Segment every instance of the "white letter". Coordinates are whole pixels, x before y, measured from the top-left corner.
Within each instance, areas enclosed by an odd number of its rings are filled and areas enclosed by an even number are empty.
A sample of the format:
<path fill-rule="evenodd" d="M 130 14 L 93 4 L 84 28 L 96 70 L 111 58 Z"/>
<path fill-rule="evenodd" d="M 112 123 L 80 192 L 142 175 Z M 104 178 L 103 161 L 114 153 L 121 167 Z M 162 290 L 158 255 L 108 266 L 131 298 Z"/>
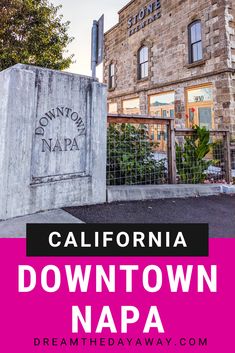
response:
<path fill-rule="evenodd" d="M 101 313 L 99 321 L 97 326 L 96 333 L 102 333 L 103 328 L 109 328 L 112 334 L 113 333 L 117 333 L 117 329 L 116 329 L 114 321 L 111 313 L 110 308 L 109 306 L 104 306 Z M 105 321 L 107 317 L 107 321 L 105 323 Z"/>
<path fill-rule="evenodd" d="M 152 247 L 153 247 L 153 242 L 155 243 L 157 247 L 161 247 L 162 243 L 162 236 L 161 232 L 158 232 L 158 234 L 157 239 L 154 233 L 152 232 L 150 232 L 149 235 L 149 246 Z"/>
<path fill-rule="evenodd" d="M 158 310 L 156 306 L 151 306 L 146 322 L 143 333 L 149 333 L 151 328 L 157 328 L 159 333 L 163 333 L 165 332 L 162 324 L 160 316 Z M 155 321 L 152 320 L 156 319 L 155 320 Z"/>
<path fill-rule="evenodd" d="M 56 237 L 61 238 L 61 237 L 60 233 L 56 232 L 52 232 L 49 236 L 49 242 L 50 246 L 55 248 L 60 246 L 61 244 L 60 240 L 59 242 L 58 240 L 57 243 L 53 243 L 53 237 L 56 236 Z"/>
<path fill-rule="evenodd" d="M 123 248 L 127 246 L 128 245 L 130 240 L 129 239 L 129 235 L 125 232 L 121 232 L 117 235 L 116 242 L 117 240 L 117 244 L 119 247 L 123 247 Z M 123 235 L 125 239 L 125 243 L 121 243 L 121 238 Z"/>
<path fill-rule="evenodd" d="M 60 271 L 57 266 L 49 265 L 45 267 L 44 267 L 41 274 L 41 283 L 42 287 L 46 292 L 51 293 L 58 291 L 59 287 L 60 289 L 61 279 Z M 54 283 L 52 286 L 48 286 L 48 280 L 47 282 L 48 272 L 51 271 L 52 271 L 54 275 Z"/>
<path fill-rule="evenodd" d="M 170 232 L 166 232 L 166 247 L 170 247 Z"/>
<path fill-rule="evenodd" d="M 121 309 L 121 333 L 127 333 L 127 328 L 129 324 L 131 324 L 136 323 L 139 319 L 139 311 L 136 307 L 132 306 L 122 306 Z M 131 318 L 130 316 L 128 319 L 128 313 L 130 312 L 133 314 Z"/>
<path fill-rule="evenodd" d="M 31 292 L 35 288 L 36 284 L 36 273 L 34 269 L 30 266 L 24 265 L 26 266 L 20 265 L 18 267 L 18 291 L 21 293 Z M 30 278 L 29 284 L 27 287 L 25 284 L 25 271 L 27 271 L 29 272 Z"/>
<path fill-rule="evenodd" d="M 131 293 L 132 291 L 132 286 L 133 280 L 132 276 L 133 271 L 137 271 L 139 268 L 139 266 L 135 265 L 121 265 L 120 268 L 121 271 L 126 271 L 126 292 Z"/>
<path fill-rule="evenodd" d="M 99 247 L 99 233 L 97 232 L 95 232 L 95 247 Z"/>
<path fill-rule="evenodd" d="M 187 245 L 182 232 L 179 232 L 177 236 L 173 247 L 179 247 L 177 246 L 181 245 L 186 248 L 187 248 Z"/>
<path fill-rule="evenodd" d="M 81 232 L 81 247 L 85 247 L 83 248 L 87 247 L 91 247 L 91 244 L 90 243 L 86 243 L 86 238 L 85 240 L 86 235 L 85 232 Z"/>
<path fill-rule="evenodd" d="M 97 265 L 96 268 L 96 292 L 102 292 L 102 278 L 105 283 L 109 292 L 115 292 L 115 267 L 114 265 L 110 265 L 109 268 L 109 279 L 105 272 L 103 266 L 99 265 Z"/>
<path fill-rule="evenodd" d="M 87 333 L 91 333 L 91 306 L 86 306 L 85 309 L 85 319 L 84 319 L 78 306 L 73 306 L 72 309 L 72 333 L 77 333 L 79 332 L 78 327 L 78 320 L 79 320 L 86 334 Z"/>
<path fill-rule="evenodd" d="M 145 245 L 143 241 L 145 238 L 145 234 L 141 232 L 134 232 L 133 237 L 134 238 L 133 245 L 135 247 L 137 247 L 137 243 L 139 243 L 141 247 L 145 247 Z"/>
<path fill-rule="evenodd" d="M 73 245 L 74 247 L 78 247 L 75 237 L 73 233 L 74 232 L 69 232 L 68 237 L 67 235 L 66 241 L 64 245 L 64 247 L 68 247 L 69 245 Z"/>
<path fill-rule="evenodd" d="M 143 274 L 143 285 L 146 291 L 147 291 L 151 293 L 157 292 L 161 289 L 162 285 L 162 272 L 160 268 L 157 266 L 153 265 L 145 268 Z M 150 271 L 154 271 L 156 276 L 156 285 L 153 287 L 150 286 L 149 281 L 149 275 Z"/>
<path fill-rule="evenodd" d="M 80 265 L 76 265 L 75 268 L 73 275 L 72 274 L 71 266 L 70 265 L 66 265 L 65 267 L 68 285 L 69 291 L 72 292 L 76 292 L 78 281 L 79 283 L 81 292 L 87 292 L 88 290 L 88 286 L 90 277 L 91 269 L 91 265 L 86 265 L 85 268 L 85 274 L 83 275 Z"/>
<path fill-rule="evenodd" d="M 210 278 L 206 271 L 205 267 L 203 265 L 199 265 L 198 268 L 198 292 L 204 292 L 204 280 L 205 280 L 211 292 L 217 292 L 217 267 L 216 265 L 212 265 L 211 268 L 211 273 Z"/>
<path fill-rule="evenodd" d="M 192 264 L 187 266 L 186 277 L 184 274 L 184 270 L 182 265 L 178 265 L 177 267 L 175 277 L 173 271 L 173 266 L 169 265 L 167 267 L 168 276 L 171 290 L 171 292 L 176 292 L 178 291 L 179 283 L 180 282 L 182 289 L 183 292 L 189 292 L 190 284 L 191 284 L 191 280 L 193 268 Z"/>
<path fill-rule="evenodd" d="M 109 237 L 108 236 L 108 235 L 112 235 L 113 237 L 113 232 L 104 232 L 103 235 L 103 247 L 107 247 L 107 243 L 108 241 L 112 241 L 113 239 Z"/>

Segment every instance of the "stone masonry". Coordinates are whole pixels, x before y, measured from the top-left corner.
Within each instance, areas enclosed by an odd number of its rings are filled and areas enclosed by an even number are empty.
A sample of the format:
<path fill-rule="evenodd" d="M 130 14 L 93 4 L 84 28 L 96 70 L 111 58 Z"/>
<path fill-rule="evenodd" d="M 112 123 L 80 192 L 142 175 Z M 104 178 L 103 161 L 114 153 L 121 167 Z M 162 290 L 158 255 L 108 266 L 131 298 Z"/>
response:
<path fill-rule="evenodd" d="M 215 128 L 229 128 L 235 136 L 235 0 L 161 0 L 161 17 L 146 26 L 130 36 L 128 32 L 128 20 L 142 9 L 152 3 L 148 0 L 132 0 L 119 13 L 119 23 L 107 32 L 105 38 L 104 82 L 108 83 L 108 72 L 110 63 L 115 63 L 116 87 L 108 92 L 108 103 L 116 102 L 118 106 L 118 113 L 122 113 L 122 99 L 140 97 L 140 109 L 142 114 L 148 114 L 148 95 L 174 90 L 176 99 L 180 104 L 182 110 L 175 121 L 181 126 L 186 126 L 186 105 L 185 90 L 189 87 L 211 83 L 213 87 L 213 104 Z M 188 25 L 195 20 L 201 20 L 202 26 L 203 60 L 189 65 L 188 46 Z M 137 68 L 137 53 L 142 45 L 148 46 L 150 54 L 148 79 L 138 81 Z"/>

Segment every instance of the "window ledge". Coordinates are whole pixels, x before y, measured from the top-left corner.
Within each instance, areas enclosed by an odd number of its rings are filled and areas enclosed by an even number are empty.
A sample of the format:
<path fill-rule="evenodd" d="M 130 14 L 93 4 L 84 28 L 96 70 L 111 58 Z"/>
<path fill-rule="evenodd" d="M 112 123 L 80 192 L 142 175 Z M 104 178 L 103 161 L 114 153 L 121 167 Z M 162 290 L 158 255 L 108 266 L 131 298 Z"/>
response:
<path fill-rule="evenodd" d="M 204 60 L 196 61 L 196 62 L 185 65 L 188 69 L 195 68 L 193 67 L 201 66 L 205 65 L 206 61 L 207 60 L 202 59 Z"/>
<path fill-rule="evenodd" d="M 149 77 L 145 77 L 147 78 L 137 79 L 137 83 L 141 83 L 149 81 Z"/>
<path fill-rule="evenodd" d="M 111 92 L 115 91 L 116 87 L 112 87 L 114 88 L 108 88 L 108 92 Z"/>

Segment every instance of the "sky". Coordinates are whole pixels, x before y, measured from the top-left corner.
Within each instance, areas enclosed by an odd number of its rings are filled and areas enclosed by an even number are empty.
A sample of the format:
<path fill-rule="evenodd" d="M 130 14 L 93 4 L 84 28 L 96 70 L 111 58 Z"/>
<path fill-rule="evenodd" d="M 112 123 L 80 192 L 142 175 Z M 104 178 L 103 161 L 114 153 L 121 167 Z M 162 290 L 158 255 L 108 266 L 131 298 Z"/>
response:
<path fill-rule="evenodd" d="M 75 54 L 74 60 L 76 61 L 70 68 L 65 71 L 87 75 L 91 75 L 90 66 L 91 31 L 93 20 L 98 20 L 104 12 L 105 18 L 105 31 L 110 28 L 118 22 L 118 11 L 130 1 L 128 0 L 82 0 L 84 1 L 76 0 L 49 0 L 55 5 L 62 5 L 60 12 L 64 17 L 65 21 L 69 20 L 71 22 L 69 31 L 69 35 L 75 38 L 68 48 L 69 52 Z M 97 75 L 100 79 L 102 76 L 102 64 L 97 71 Z"/>

